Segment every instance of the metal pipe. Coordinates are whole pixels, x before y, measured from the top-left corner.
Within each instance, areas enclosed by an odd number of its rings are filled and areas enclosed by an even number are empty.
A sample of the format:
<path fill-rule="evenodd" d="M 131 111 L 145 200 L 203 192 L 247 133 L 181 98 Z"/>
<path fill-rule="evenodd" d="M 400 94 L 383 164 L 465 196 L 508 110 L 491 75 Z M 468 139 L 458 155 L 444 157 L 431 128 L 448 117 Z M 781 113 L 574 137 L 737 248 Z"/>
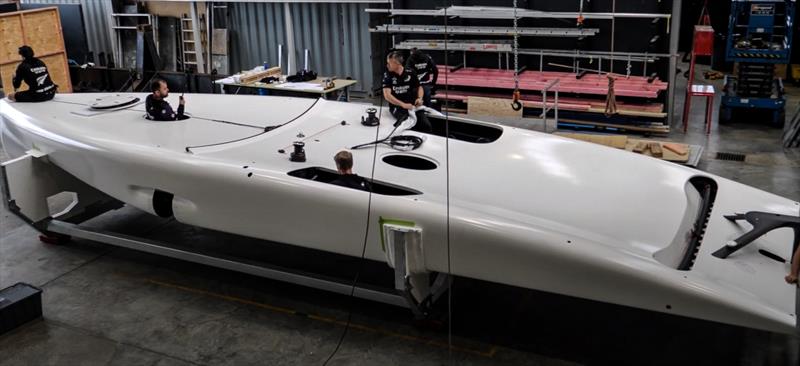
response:
<path fill-rule="evenodd" d="M 206 19 L 207 39 L 207 54 L 206 52 L 207 61 L 206 65 L 208 65 L 207 69 L 210 74 L 213 67 L 212 58 L 213 26 L 213 10 L 212 6 L 213 2 L 205 2 Z"/>
<path fill-rule="evenodd" d="M 448 16 L 452 17 L 486 19 L 513 19 L 513 9 L 509 7 L 491 7 L 469 6 L 451 6 L 448 11 Z M 593 19 L 610 20 L 616 18 L 632 18 L 639 19 L 664 18 L 668 19 L 672 17 L 672 14 L 652 13 L 632 13 L 584 12 L 582 15 L 584 19 Z M 444 11 L 441 9 L 437 10 L 419 9 L 388 9 L 368 8 L 364 10 L 369 13 L 379 13 L 390 14 L 396 16 L 434 16 L 432 17 L 444 16 Z M 576 12 L 555 12 L 531 10 L 522 10 L 518 12 L 518 18 L 540 18 L 575 19 L 582 13 Z"/>
<path fill-rule="evenodd" d="M 538 27 L 520 28 L 515 32 L 513 28 L 503 27 L 459 26 L 444 27 L 436 25 L 380 24 L 368 30 L 373 33 L 395 33 L 418 34 L 443 34 L 445 33 L 457 35 L 496 35 L 507 36 L 517 33 L 521 36 L 571 37 L 583 37 L 596 35 L 600 30 L 596 28 L 550 28 Z"/>
<path fill-rule="evenodd" d="M 337 282 L 308 274 L 285 270 L 281 268 L 264 265 L 256 265 L 185 250 L 169 247 L 166 243 L 85 227 L 62 221 L 55 220 L 48 222 L 47 229 L 53 232 L 74 237 L 138 251 L 224 269 L 248 274 L 270 279 L 337 293 L 371 300 L 406 308 L 410 307 L 403 297 L 395 294 L 364 287 L 355 287 L 348 283 Z"/>
<path fill-rule="evenodd" d="M 612 17 L 611 22 L 611 37 L 610 52 L 613 53 L 615 48 L 615 25 L 616 19 Z M 610 61 L 610 72 L 613 73 L 614 71 L 614 61 L 612 58 Z M 612 14 L 614 14 L 616 9 L 616 0 L 612 0 Z"/>
<path fill-rule="evenodd" d="M 644 59 L 651 61 L 661 57 L 669 57 L 671 54 L 663 53 L 635 52 L 619 52 L 597 51 L 573 51 L 550 49 L 520 49 L 519 54 L 539 55 L 542 51 L 547 56 L 563 56 L 587 58 L 602 56 L 613 56 L 617 59 L 621 60 L 631 56 L 635 59 Z M 479 49 L 473 47 L 481 41 L 463 41 L 461 42 L 448 42 L 448 50 L 452 51 L 457 50 L 467 50 L 473 52 L 498 52 L 507 53 L 511 51 L 511 44 L 498 41 L 490 41 L 500 43 L 479 43 L 490 47 Z M 439 40 L 408 40 L 397 44 L 396 49 L 406 49 L 417 48 L 423 50 L 444 50 L 444 43 Z"/>
<path fill-rule="evenodd" d="M 290 3 L 284 3 L 284 17 L 286 38 L 287 48 L 287 75 L 291 75 L 294 67 L 296 63 L 295 60 L 295 52 L 293 24 L 290 7 Z"/>
<path fill-rule="evenodd" d="M 679 37 L 679 26 L 678 27 L 671 27 L 669 52 L 671 56 L 670 57 L 668 75 L 668 88 L 667 111 L 667 120 L 670 126 L 671 126 L 674 120 L 675 94 L 676 88 L 675 89 L 678 51 Z M 676 24 L 680 25 L 681 19 L 681 12 L 682 0 L 673 0 L 673 8 L 672 6 L 673 18 L 670 20 Z"/>

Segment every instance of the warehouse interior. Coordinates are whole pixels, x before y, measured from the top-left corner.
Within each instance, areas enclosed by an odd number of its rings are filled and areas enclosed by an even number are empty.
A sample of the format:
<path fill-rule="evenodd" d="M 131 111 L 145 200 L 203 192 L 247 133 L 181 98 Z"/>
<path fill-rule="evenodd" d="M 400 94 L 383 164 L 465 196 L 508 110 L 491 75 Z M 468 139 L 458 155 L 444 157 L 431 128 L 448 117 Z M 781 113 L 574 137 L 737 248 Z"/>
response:
<path fill-rule="evenodd" d="M 800 263 L 800 55 L 792 43 L 800 34 L 795 0 L 300 0 L 296 1 L 82 0 L 0 0 L 0 192 L 0 365 L 799 365 L 800 361 L 798 272 Z M 347 174 L 359 178 L 360 186 L 334 187 Z M 160 178 L 166 188 L 137 189 Z M 680 246 L 678 262 L 663 253 Z M 350 169 L 340 164 L 342 151 L 348 154 Z M 276 132 L 285 140 L 268 144 Z"/>

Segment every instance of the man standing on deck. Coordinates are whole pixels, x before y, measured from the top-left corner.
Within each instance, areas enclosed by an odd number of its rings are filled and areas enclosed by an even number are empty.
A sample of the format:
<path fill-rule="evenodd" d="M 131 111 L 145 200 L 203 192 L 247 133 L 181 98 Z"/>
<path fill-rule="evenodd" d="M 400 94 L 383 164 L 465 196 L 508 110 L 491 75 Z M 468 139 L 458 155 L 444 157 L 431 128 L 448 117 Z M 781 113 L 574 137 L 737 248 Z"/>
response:
<path fill-rule="evenodd" d="M 431 56 L 415 48 L 413 48 L 405 67 L 412 70 L 417 74 L 420 84 L 424 91 L 423 100 L 423 104 L 427 107 L 432 107 L 431 102 L 431 96 L 438 80 L 438 69 L 436 64 L 433 60 Z"/>

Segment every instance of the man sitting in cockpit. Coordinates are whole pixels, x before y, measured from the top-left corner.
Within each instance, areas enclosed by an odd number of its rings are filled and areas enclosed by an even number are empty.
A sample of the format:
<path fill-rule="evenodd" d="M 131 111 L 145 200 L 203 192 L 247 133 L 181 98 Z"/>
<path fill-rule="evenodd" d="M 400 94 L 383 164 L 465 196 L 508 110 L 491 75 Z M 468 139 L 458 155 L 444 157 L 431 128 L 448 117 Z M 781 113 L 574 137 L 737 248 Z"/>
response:
<path fill-rule="evenodd" d="M 346 150 L 339 151 L 334 157 L 334 160 L 337 166 L 337 169 L 340 175 L 337 179 L 330 183 L 333 184 L 345 187 L 367 191 L 371 191 L 371 186 L 367 180 L 357 175 L 352 172 L 353 162 L 352 153 Z"/>
<path fill-rule="evenodd" d="M 173 110 L 169 103 L 165 100 L 169 94 L 169 90 L 166 81 L 162 79 L 154 79 L 150 86 L 151 94 L 147 96 L 145 106 L 147 114 L 145 118 L 158 121 L 169 121 L 182 120 L 188 118 L 184 115 L 185 101 L 182 95 L 179 98 L 179 106 L 176 114 Z"/>

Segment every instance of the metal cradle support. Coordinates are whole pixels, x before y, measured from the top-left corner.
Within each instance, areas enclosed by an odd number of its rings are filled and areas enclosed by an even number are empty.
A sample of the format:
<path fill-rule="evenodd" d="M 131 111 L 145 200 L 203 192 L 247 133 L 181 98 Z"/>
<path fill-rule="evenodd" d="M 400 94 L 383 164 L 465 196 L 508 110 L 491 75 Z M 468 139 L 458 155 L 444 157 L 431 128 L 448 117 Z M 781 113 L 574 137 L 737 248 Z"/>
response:
<path fill-rule="evenodd" d="M 407 308 L 412 306 L 405 295 L 394 293 L 388 289 L 354 286 L 348 281 L 342 281 L 313 274 L 260 263 L 254 264 L 211 256 L 177 248 L 173 245 L 144 238 L 101 230 L 80 225 L 80 223 L 113 209 L 122 207 L 122 203 L 84 183 L 49 161 L 46 155 L 36 151 L 29 151 L 26 155 L 0 164 L 0 177 L 3 181 L 3 202 L 10 211 L 47 236 L 64 235 L 93 241 L 210 266 L 241 272 L 265 278 L 347 295 Z M 51 214 L 47 202 L 48 198 L 62 192 L 74 192 L 74 201 L 68 208 L 59 213 Z"/>
<path fill-rule="evenodd" d="M 422 243 L 422 230 L 407 223 L 401 224 L 383 223 L 381 228 L 386 239 L 385 246 L 387 262 L 395 271 L 395 289 L 405 300 L 417 319 L 424 319 L 430 317 L 433 304 L 449 289 L 453 279 L 449 274 L 430 272 L 425 267 Z"/>

